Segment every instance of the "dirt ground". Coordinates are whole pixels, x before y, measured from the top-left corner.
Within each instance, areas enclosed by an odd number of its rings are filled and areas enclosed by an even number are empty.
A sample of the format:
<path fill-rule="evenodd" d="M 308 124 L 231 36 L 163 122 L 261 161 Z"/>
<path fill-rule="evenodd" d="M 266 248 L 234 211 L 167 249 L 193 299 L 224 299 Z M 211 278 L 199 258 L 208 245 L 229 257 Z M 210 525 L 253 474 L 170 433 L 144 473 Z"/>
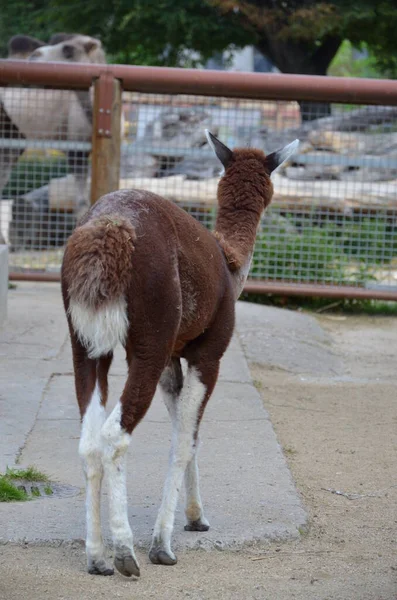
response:
<path fill-rule="evenodd" d="M 391 318 L 322 316 L 319 321 L 332 337 L 332 350 L 343 358 L 344 372 L 333 377 L 309 377 L 259 365 L 251 365 L 254 380 L 259 388 L 309 515 L 308 529 L 294 542 L 249 548 L 239 552 L 188 552 L 179 555 L 179 563 L 174 567 L 151 566 L 145 554 L 139 553 L 142 574 L 139 581 L 127 580 L 118 575 L 108 578 L 90 576 L 85 571 L 83 547 L 76 544 L 69 547 L 0 546 L 0 600 L 40 600 L 44 598 L 80 600 L 102 598 L 212 599 L 305 600 L 397 600 L 397 414 L 395 374 L 397 360 L 397 320 Z"/>

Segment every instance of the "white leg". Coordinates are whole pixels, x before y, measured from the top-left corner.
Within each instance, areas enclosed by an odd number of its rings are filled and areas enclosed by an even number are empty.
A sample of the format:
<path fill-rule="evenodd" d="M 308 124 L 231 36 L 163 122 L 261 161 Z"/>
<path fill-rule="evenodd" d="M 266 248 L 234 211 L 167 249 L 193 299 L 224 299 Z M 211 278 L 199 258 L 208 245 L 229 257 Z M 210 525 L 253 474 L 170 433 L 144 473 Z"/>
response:
<path fill-rule="evenodd" d="M 185 473 L 186 504 L 185 508 L 185 512 L 187 520 L 187 524 L 184 529 L 187 531 L 207 531 L 209 528 L 209 523 L 205 517 L 199 489 L 199 474 L 197 461 L 198 443 L 198 438 L 194 450 L 194 454 L 187 466 Z"/>
<path fill-rule="evenodd" d="M 86 546 L 88 570 L 92 574 L 113 575 L 113 569 L 108 568 L 105 561 L 104 548 L 101 530 L 100 507 L 101 488 L 103 476 L 101 436 L 101 430 L 106 417 L 105 409 L 102 405 L 98 386 L 97 384 L 83 418 L 79 452 L 82 459 L 86 482 Z"/>
<path fill-rule="evenodd" d="M 155 525 L 151 550 L 149 556 L 152 562 L 166 564 L 175 564 L 176 558 L 171 549 L 171 539 L 174 523 L 174 517 L 180 488 L 186 468 L 194 453 L 194 435 L 197 424 L 198 413 L 205 396 L 206 388 L 200 381 L 198 372 L 193 368 L 189 368 L 181 394 L 175 410 L 176 417 L 173 424 L 173 435 L 169 468 L 164 488 L 162 501 Z"/>
<path fill-rule="evenodd" d="M 186 499 L 185 512 L 187 520 L 186 531 L 207 531 L 209 528 L 209 523 L 205 517 L 199 487 L 199 473 L 197 459 L 199 440 L 198 435 L 193 450 L 194 453 L 185 470 L 185 481 Z M 165 372 L 160 382 L 163 397 L 172 422 L 173 429 L 177 428 L 177 405 L 179 401 L 179 393 L 175 391 L 178 386 L 173 385 L 172 376 L 172 372 Z"/>
<path fill-rule="evenodd" d="M 139 566 L 133 548 L 133 537 L 128 518 L 128 513 L 125 466 L 126 453 L 130 442 L 131 436 L 123 430 L 120 424 L 121 414 L 121 405 L 119 401 L 102 428 L 103 461 L 109 489 L 109 509 L 110 527 L 114 544 L 115 556 L 114 562 L 117 569 L 125 576 L 140 576 Z"/>

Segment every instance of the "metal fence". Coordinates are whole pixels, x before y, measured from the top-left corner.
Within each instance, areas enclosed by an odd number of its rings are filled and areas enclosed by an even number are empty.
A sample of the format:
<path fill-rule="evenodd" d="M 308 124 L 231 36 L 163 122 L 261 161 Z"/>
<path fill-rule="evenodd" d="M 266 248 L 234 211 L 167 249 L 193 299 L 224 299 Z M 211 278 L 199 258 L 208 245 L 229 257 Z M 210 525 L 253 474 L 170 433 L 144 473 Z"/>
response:
<path fill-rule="evenodd" d="M 0 188 L 0 228 L 6 242 L 10 244 L 10 270 L 12 278 L 58 278 L 64 244 L 79 215 L 102 194 L 112 189 L 136 187 L 153 191 L 176 202 L 210 229 L 216 217 L 216 191 L 220 168 L 205 140 L 204 129 L 208 128 L 230 146 L 256 146 L 268 152 L 299 137 L 301 141 L 299 152 L 273 179 L 275 193 L 271 208 L 265 213 L 260 226 L 247 290 L 311 295 L 365 297 L 397 299 L 397 82 L 294 76 L 215 73 L 173 69 L 80 65 L 72 72 L 69 65 L 57 65 L 57 77 L 53 65 L 21 64 L 3 60 L 0 65 Z M 89 87 L 95 80 L 95 92 Z"/>

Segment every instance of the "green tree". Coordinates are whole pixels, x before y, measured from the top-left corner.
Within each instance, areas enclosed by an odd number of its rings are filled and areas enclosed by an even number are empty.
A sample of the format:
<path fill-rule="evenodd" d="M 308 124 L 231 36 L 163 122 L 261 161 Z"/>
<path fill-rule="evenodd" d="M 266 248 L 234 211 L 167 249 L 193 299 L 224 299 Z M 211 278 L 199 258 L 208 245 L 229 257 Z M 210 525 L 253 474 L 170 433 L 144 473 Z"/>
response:
<path fill-rule="evenodd" d="M 364 42 L 373 54 L 376 66 L 389 75 L 397 74 L 397 5 L 395 0 L 349 0 L 211 0 L 93 0 L 13 0 L 0 0 L 0 32 L 3 46 L 12 33 L 25 33 L 46 38 L 55 31 L 76 31 L 100 37 L 111 61 L 147 65 L 192 66 L 207 59 L 217 52 L 239 48 L 250 44 L 269 57 L 282 73 L 325 75 L 343 40 L 348 39 L 357 47 Z M 329 111 L 329 106 L 309 105 L 302 103 L 303 109 L 310 109 L 310 117 L 314 118 Z"/>
<path fill-rule="evenodd" d="M 47 0 L 13 0 L 9 2 L 6 0 L 0 0 L 0 57 L 7 57 L 7 44 L 10 38 L 17 34 L 31 35 L 40 39 L 45 40 L 49 38 L 53 30 L 51 23 L 47 20 L 47 12 L 51 3 Z"/>
<path fill-rule="evenodd" d="M 334 0 L 339 6 L 343 13 L 344 19 L 344 35 L 356 47 L 364 46 L 369 50 L 374 60 L 374 65 L 384 77 L 397 78 L 397 3 L 393 0 L 380 0 L 376 2 L 372 0 L 354 0 L 347 3 L 343 0 Z"/>

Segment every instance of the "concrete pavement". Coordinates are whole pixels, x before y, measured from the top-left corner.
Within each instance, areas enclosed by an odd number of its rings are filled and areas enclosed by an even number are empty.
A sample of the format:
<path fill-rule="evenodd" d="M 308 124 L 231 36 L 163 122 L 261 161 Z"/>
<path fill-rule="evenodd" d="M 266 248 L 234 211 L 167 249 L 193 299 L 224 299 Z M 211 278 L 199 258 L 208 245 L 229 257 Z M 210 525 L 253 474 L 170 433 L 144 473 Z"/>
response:
<path fill-rule="evenodd" d="M 15 464 L 26 466 L 32 464 L 49 475 L 52 481 L 78 488 L 76 496 L 63 498 L 44 498 L 25 503 L 0 504 L 0 542 L 17 541 L 55 543 L 84 538 L 84 484 L 77 451 L 80 425 L 74 390 L 70 345 L 58 284 L 19 283 L 9 294 L 8 320 L 0 332 L 0 472 Z M 261 399 L 252 381 L 243 349 L 244 345 L 252 361 L 263 362 L 270 336 L 261 340 L 261 335 L 276 323 L 274 340 L 282 357 L 282 344 L 295 331 L 290 316 L 285 312 L 241 303 L 238 307 L 237 332 L 224 359 L 217 388 L 207 408 L 201 430 L 200 468 L 202 497 L 211 528 L 206 533 L 184 532 L 183 497 L 177 513 L 174 540 L 174 548 L 230 548 L 262 541 L 296 537 L 306 521 L 306 515 Z M 162 400 L 157 393 L 150 410 L 135 432 L 128 456 L 129 514 L 137 546 L 148 547 L 159 503 L 167 465 L 170 440 L 170 423 Z M 118 351 L 110 375 L 110 407 L 115 402 L 124 384 L 126 371 L 123 354 Z M 328 352 L 321 328 L 316 329 L 312 321 L 298 325 L 294 354 L 299 351 L 300 329 L 308 331 L 316 355 Z M 106 497 L 104 507 L 104 534 L 108 537 Z"/>

